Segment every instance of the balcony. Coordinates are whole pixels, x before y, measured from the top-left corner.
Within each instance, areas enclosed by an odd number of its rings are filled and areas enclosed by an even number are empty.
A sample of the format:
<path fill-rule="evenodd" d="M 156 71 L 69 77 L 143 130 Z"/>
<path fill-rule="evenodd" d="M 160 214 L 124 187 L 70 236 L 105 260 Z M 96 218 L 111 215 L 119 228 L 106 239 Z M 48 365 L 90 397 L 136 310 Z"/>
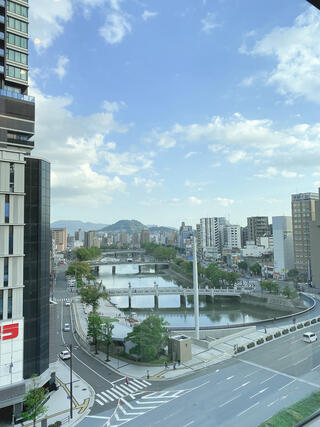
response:
<path fill-rule="evenodd" d="M 0 89 L 0 96 L 4 96 L 17 99 L 24 101 L 35 103 L 35 98 L 31 96 L 20 94 L 15 92 L 2 89 Z"/>

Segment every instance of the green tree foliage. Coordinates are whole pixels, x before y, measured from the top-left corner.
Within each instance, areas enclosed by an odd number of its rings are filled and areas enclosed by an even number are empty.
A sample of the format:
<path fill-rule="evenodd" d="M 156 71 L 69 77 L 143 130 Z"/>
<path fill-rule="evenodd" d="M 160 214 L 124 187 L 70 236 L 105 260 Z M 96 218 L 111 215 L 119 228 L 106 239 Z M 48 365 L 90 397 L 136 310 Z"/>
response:
<path fill-rule="evenodd" d="M 220 269 L 216 263 L 213 263 L 209 265 L 205 271 L 205 276 L 211 281 L 212 287 L 218 288 L 223 287 L 234 287 L 234 286 L 239 278 L 239 274 L 238 274 L 234 272 L 230 272 L 223 270 Z"/>
<path fill-rule="evenodd" d="M 271 281 L 262 281 L 261 280 L 260 285 L 262 291 L 266 291 L 272 293 L 278 294 L 279 292 L 279 287 L 278 283 Z"/>
<path fill-rule="evenodd" d="M 88 325 L 87 336 L 91 338 L 92 338 L 94 346 L 95 346 L 95 354 L 98 354 L 98 343 L 101 336 L 103 332 L 103 321 L 101 317 L 95 312 L 93 312 L 89 314 L 88 319 Z"/>
<path fill-rule="evenodd" d="M 110 351 L 110 346 L 112 342 L 112 330 L 114 329 L 114 325 L 113 323 L 118 321 L 118 319 L 104 318 L 106 319 L 102 319 L 102 329 L 101 334 L 99 338 L 99 341 L 103 343 L 105 345 L 106 351 L 106 361 L 109 361 Z"/>
<path fill-rule="evenodd" d="M 283 289 L 282 294 L 288 298 L 296 298 L 298 296 L 297 292 L 293 289 L 291 289 L 288 285 Z"/>
<path fill-rule="evenodd" d="M 134 326 L 133 331 L 126 336 L 126 341 L 130 341 L 136 345 L 129 350 L 130 354 L 138 355 L 140 357 L 141 361 L 148 362 L 158 359 L 160 351 L 167 345 L 168 339 L 168 334 L 166 330 L 167 321 L 166 323 L 163 318 L 151 315 L 138 325 Z"/>
<path fill-rule="evenodd" d="M 79 261 L 85 261 L 94 259 L 101 255 L 101 249 L 96 247 L 93 247 L 89 248 L 78 248 L 76 251 L 76 256 Z"/>
<path fill-rule="evenodd" d="M 146 254 L 153 256 L 155 259 L 160 260 L 171 260 L 176 258 L 176 251 L 174 248 L 168 247 L 162 245 L 158 245 L 154 243 L 147 243 L 142 245 L 142 248 L 144 248 L 146 252 Z"/>
<path fill-rule="evenodd" d="M 91 269 L 90 265 L 86 262 L 84 261 L 80 261 L 82 262 L 75 262 L 69 265 L 66 274 L 69 275 L 76 277 L 76 279 L 82 280 L 83 277 L 85 277 L 91 273 Z"/>
<path fill-rule="evenodd" d="M 251 266 L 250 265 L 250 270 L 253 274 L 257 275 L 261 275 L 261 267 L 259 263 L 256 263 Z"/>
<path fill-rule="evenodd" d="M 104 288 L 101 288 L 97 285 L 84 284 L 79 290 L 79 293 L 81 298 L 81 302 L 87 305 L 92 307 L 93 312 L 96 312 L 99 305 L 99 300 L 100 298 L 105 299 L 109 298 L 107 292 L 105 292 Z"/>
<path fill-rule="evenodd" d="M 32 420 L 34 427 L 36 426 L 37 420 L 40 416 L 46 413 L 47 409 L 44 405 L 45 399 L 45 389 L 42 387 L 37 387 L 36 384 L 35 379 L 38 375 L 33 375 L 34 380 L 33 387 L 29 391 L 25 397 L 24 402 L 24 406 L 25 410 L 22 415 L 24 421 L 28 421 Z"/>
<path fill-rule="evenodd" d="M 238 268 L 243 271 L 246 272 L 248 269 L 248 264 L 244 261 L 240 261 L 238 264 Z"/>
<path fill-rule="evenodd" d="M 295 269 L 290 269 L 292 270 L 289 270 L 287 274 L 288 278 L 289 278 L 295 282 L 297 282 L 299 277 L 299 271 Z"/>

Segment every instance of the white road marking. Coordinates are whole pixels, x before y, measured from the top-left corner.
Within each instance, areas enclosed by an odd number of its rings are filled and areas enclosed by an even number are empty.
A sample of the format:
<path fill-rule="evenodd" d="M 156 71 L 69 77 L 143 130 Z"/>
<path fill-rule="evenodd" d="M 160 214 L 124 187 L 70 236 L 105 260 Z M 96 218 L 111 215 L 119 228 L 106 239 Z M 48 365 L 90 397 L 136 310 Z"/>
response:
<path fill-rule="evenodd" d="M 111 401 L 113 401 L 115 400 L 111 397 L 105 392 L 100 392 L 101 395 L 103 395 Z"/>
<path fill-rule="evenodd" d="M 119 382 L 120 381 L 124 381 L 126 377 L 121 377 L 123 378 L 119 378 L 119 379 L 112 382 L 113 384 Z"/>
<path fill-rule="evenodd" d="M 141 412 L 129 413 L 125 410 L 121 404 L 117 407 L 123 412 L 124 415 L 134 416 L 138 415 L 142 415 L 146 412 Z"/>
<path fill-rule="evenodd" d="M 299 361 L 293 364 L 293 366 L 295 366 L 303 362 L 309 358 L 307 357 L 303 359 L 302 359 Z"/>
<path fill-rule="evenodd" d="M 295 379 L 293 380 L 280 388 L 279 387 L 279 391 L 283 389 L 296 381 Z"/>
<path fill-rule="evenodd" d="M 281 357 L 277 360 L 282 360 L 288 357 L 289 357 L 290 354 L 288 354 L 286 355 Z"/>
<path fill-rule="evenodd" d="M 281 400 L 279 399 L 276 400 L 267 405 L 269 407 L 273 406 L 273 405 L 279 401 Z"/>
<path fill-rule="evenodd" d="M 319 364 L 313 368 L 312 367 L 312 371 L 315 370 L 320 367 L 320 364 Z"/>
<path fill-rule="evenodd" d="M 96 395 L 98 398 L 100 400 L 105 401 L 103 402 L 108 403 L 108 400 L 103 396 L 97 393 Z"/>
<path fill-rule="evenodd" d="M 96 402 L 102 406 L 104 406 L 104 403 L 100 402 L 97 398 L 95 401 Z"/>
<path fill-rule="evenodd" d="M 192 421 L 190 422 L 184 426 L 182 427 L 187 427 L 193 424 L 194 424 L 195 421 Z"/>
<path fill-rule="evenodd" d="M 219 404 L 219 408 L 223 407 L 224 406 L 238 398 L 242 396 L 240 395 L 242 394 L 238 395 L 231 399 L 227 401 L 220 405 Z"/>
<path fill-rule="evenodd" d="M 255 371 L 254 371 L 244 376 L 244 378 L 251 376 L 260 371 L 257 370 Z"/>
<path fill-rule="evenodd" d="M 142 405 L 151 404 L 157 403 L 155 404 L 162 403 L 166 403 L 170 401 L 168 400 L 164 401 L 160 401 L 152 402 L 146 402 L 136 401 L 137 404 L 141 405 L 144 404 Z"/>
<path fill-rule="evenodd" d="M 251 399 L 260 394 L 261 394 L 266 391 L 269 387 L 266 388 L 262 390 L 261 390 L 255 394 L 251 396 L 250 395 L 250 399 Z"/>
<path fill-rule="evenodd" d="M 144 380 L 141 380 L 141 381 L 137 379 L 134 379 L 133 381 L 135 384 L 136 385 L 138 384 L 142 386 L 142 387 L 146 387 L 146 385 L 150 385 L 152 384 Z"/>
<path fill-rule="evenodd" d="M 232 390 L 235 391 L 243 387 L 244 387 L 250 383 L 252 381 L 247 381 L 249 382 L 243 383 L 243 384 L 239 386 Z"/>
<path fill-rule="evenodd" d="M 129 388 L 127 388 L 127 386 L 120 384 L 116 387 L 120 390 L 127 395 L 131 392 L 133 391 L 137 391 L 138 390 L 133 390 Z"/>
<path fill-rule="evenodd" d="M 115 394 L 118 395 L 120 397 L 121 397 L 125 396 L 129 394 L 128 392 L 125 393 L 122 389 L 117 386 L 113 388 L 113 393 L 117 393 Z"/>
<path fill-rule="evenodd" d="M 259 404 L 260 403 L 259 401 L 257 402 L 256 403 L 245 410 L 241 412 L 238 414 L 236 415 L 239 416 L 240 416 L 244 414 L 251 409 Z"/>
<path fill-rule="evenodd" d="M 233 378 L 235 376 L 233 375 L 227 378 L 227 380 L 229 380 Z"/>
<path fill-rule="evenodd" d="M 277 375 L 278 374 L 275 374 L 273 375 L 260 383 L 260 385 L 261 385 L 268 381 Z"/>

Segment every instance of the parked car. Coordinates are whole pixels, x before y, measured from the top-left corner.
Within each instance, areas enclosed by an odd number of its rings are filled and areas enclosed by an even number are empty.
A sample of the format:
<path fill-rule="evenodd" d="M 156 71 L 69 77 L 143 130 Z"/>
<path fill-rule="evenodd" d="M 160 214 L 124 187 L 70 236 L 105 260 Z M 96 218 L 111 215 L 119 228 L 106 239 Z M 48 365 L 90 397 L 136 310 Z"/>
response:
<path fill-rule="evenodd" d="M 303 334 L 303 338 L 304 342 L 311 343 L 317 341 L 317 335 L 313 332 L 306 332 Z"/>
<path fill-rule="evenodd" d="M 70 324 L 69 323 L 65 323 L 64 326 L 63 331 L 65 332 L 69 332 L 70 330 Z"/>
<path fill-rule="evenodd" d="M 71 355 L 69 351 L 68 350 L 64 350 L 62 351 L 61 351 L 59 355 L 62 360 L 66 360 L 71 358 Z"/>

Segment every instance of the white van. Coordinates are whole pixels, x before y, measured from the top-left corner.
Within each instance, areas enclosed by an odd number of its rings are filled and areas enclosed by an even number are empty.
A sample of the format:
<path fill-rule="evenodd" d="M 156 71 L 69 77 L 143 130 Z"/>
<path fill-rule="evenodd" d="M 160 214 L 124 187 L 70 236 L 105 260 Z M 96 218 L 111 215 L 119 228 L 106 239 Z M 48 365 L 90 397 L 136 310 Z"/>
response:
<path fill-rule="evenodd" d="M 317 340 L 317 335 L 315 333 L 311 332 L 307 332 L 303 334 L 303 340 L 308 343 L 311 343 Z"/>

